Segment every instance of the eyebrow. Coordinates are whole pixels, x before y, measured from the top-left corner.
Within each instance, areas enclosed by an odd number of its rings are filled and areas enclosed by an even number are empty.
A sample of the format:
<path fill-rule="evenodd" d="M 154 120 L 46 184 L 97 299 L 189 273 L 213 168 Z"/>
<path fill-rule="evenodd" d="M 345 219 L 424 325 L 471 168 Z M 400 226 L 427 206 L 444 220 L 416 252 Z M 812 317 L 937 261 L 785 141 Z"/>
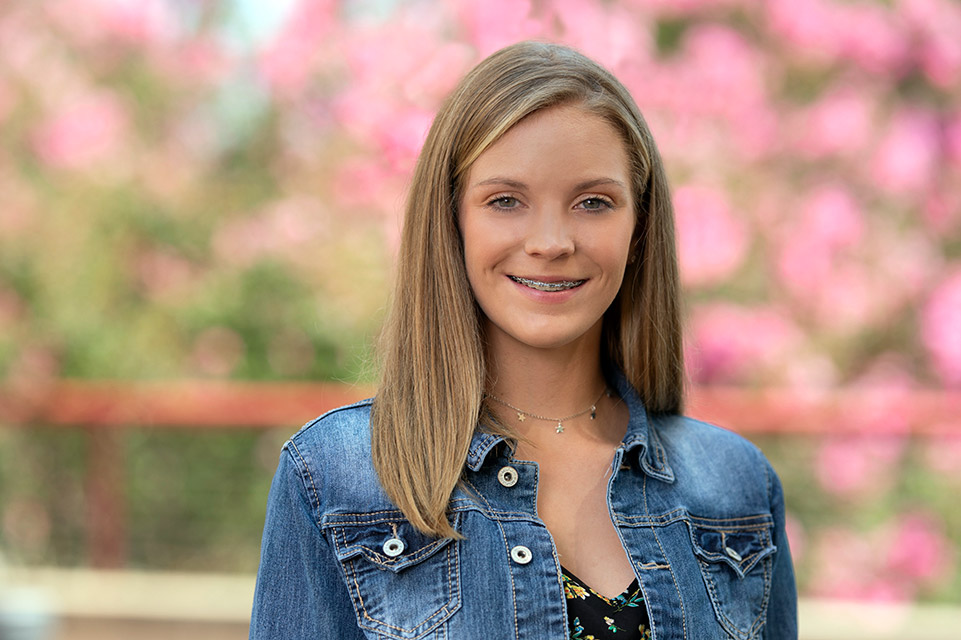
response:
<path fill-rule="evenodd" d="M 474 187 L 493 185 L 501 185 L 520 190 L 525 190 L 528 186 L 527 184 L 510 178 L 502 177 L 492 177 L 472 185 Z M 596 178 L 579 183 L 573 187 L 573 191 L 579 191 L 603 185 L 614 185 L 624 189 L 628 187 L 622 182 L 612 178 Z"/>

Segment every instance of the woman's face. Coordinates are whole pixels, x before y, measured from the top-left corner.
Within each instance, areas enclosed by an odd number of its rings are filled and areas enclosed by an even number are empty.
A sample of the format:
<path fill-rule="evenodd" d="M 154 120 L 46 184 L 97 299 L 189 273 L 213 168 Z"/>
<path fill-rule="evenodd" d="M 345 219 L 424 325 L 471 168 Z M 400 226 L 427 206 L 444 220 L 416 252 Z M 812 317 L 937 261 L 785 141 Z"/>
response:
<path fill-rule="evenodd" d="M 600 340 L 602 318 L 621 287 L 635 226 L 635 204 L 632 197 L 629 155 L 619 133 L 605 120 L 577 106 L 559 106 L 536 112 L 518 123 L 479 156 L 469 171 L 459 209 L 459 224 L 464 244 L 466 268 L 471 288 L 484 314 L 488 339 L 493 346 L 512 342 L 545 349 L 563 347 L 581 340 Z"/>

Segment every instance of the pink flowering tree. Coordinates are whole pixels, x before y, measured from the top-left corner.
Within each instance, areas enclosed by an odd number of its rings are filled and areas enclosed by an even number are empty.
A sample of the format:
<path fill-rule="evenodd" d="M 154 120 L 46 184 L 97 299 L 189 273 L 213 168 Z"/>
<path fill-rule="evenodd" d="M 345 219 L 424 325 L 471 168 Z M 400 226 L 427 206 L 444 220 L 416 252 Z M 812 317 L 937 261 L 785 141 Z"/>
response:
<path fill-rule="evenodd" d="M 606 65 L 629 87 L 653 129 L 673 182 L 689 331 L 687 359 L 694 383 L 783 387 L 802 393 L 840 388 L 879 389 L 885 398 L 932 386 L 961 390 L 961 5 L 952 0 L 683 0 L 489 0 L 417 0 L 366 4 L 334 0 L 294 0 L 284 3 L 154 0 L 6 0 L 0 7 L 0 377 L 8 387 L 28 388 L 62 376 L 100 378 L 370 379 L 369 346 L 382 316 L 411 168 L 439 103 L 466 71 L 486 54 L 519 39 L 545 39 L 573 45 Z M 783 448 L 783 467 L 804 588 L 821 595 L 896 598 L 957 596 L 958 516 L 935 496 L 957 485 L 961 446 L 955 439 L 919 442 L 905 436 L 871 437 L 872 425 L 899 419 L 895 411 L 868 417 L 858 434 Z M 777 461 L 781 443 L 765 444 Z"/>

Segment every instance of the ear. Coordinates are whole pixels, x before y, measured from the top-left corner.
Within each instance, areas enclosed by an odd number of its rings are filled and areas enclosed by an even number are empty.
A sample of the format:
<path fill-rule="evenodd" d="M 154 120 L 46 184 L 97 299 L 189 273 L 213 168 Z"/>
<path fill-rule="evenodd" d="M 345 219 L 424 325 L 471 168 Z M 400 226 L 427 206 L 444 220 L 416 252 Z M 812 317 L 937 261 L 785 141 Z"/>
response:
<path fill-rule="evenodd" d="M 627 264 L 634 264 L 640 252 L 640 235 L 635 226 L 635 231 L 631 240 L 629 248 L 628 260 Z"/>

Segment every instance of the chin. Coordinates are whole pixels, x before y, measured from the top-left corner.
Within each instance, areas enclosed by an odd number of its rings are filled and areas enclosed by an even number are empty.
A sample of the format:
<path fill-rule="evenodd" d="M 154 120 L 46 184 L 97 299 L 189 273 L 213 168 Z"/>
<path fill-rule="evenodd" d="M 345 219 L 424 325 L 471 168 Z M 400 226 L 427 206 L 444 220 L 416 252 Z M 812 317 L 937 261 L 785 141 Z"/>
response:
<path fill-rule="evenodd" d="M 570 346 L 577 343 L 583 339 L 591 339 L 590 332 L 579 332 L 575 333 L 565 332 L 561 333 L 551 332 L 549 328 L 544 330 L 531 332 L 526 334 L 512 336 L 515 340 L 529 347 L 544 350 L 558 349 Z"/>

